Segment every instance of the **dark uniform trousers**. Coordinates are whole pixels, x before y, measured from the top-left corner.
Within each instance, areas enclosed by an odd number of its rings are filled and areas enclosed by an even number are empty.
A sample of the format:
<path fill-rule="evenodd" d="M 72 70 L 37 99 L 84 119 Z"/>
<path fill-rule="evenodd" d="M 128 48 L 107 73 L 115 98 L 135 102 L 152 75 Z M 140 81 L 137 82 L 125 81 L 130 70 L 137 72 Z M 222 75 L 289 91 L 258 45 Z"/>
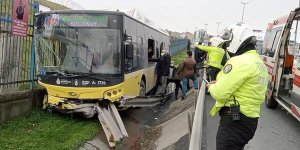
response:
<path fill-rule="evenodd" d="M 224 107 L 219 111 L 220 117 L 221 117 L 219 126 L 216 139 L 216 144 L 217 150 L 243 150 L 245 146 L 253 137 L 257 128 L 258 120 L 258 118 L 251 118 L 246 116 L 241 113 L 240 114 L 240 120 L 238 121 L 234 121 L 232 120 L 232 116 L 228 107 Z"/>

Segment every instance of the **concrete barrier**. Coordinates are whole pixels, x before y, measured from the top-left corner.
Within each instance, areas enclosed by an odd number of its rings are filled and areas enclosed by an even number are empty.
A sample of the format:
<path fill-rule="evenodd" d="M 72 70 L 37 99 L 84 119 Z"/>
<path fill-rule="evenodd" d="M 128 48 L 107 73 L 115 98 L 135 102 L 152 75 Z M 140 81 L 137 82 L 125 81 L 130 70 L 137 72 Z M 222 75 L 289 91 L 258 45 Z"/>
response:
<path fill-rule="evenodd" d="M 11 120 L 15 118 L 24 114 L 30 110 L 34 108 L 41 108 L 42 106 L 43 95 L 47 92 L 43 89 L 35 89 L 33 90 L 29 90 L 16 92 L 10 93 L 0 93 L 0 122 L 3 122 Z"/>

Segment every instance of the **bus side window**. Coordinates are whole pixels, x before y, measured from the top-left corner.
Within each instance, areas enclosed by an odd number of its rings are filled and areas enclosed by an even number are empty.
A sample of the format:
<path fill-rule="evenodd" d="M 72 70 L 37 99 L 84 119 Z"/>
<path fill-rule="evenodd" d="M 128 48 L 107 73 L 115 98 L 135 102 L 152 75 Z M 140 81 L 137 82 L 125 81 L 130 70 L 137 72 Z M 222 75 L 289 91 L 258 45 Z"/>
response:
<path fill-rule="evenodd" d="M 134 49 L 133 53 L 134 51 L 133 58 L 133 69 L 137 69 L 138 63 L 138 58 L 137 60 L 138 56 L 138 47 L 137 43 L 133 43 Z"/>
<path fill-rule="evenodd" d="M 161 52 L 158 47 L 158 41 L 155 42 L 156 52 L 156 58 L 160 58 L 160 52 Z"/>
<path fill-rule="evenodd" d="M 151 61 L 153 59 L 154 53 L 154 40 L 150 39 L 148 39 L 148 61 Z"/>
<path fill-rule="evenodd" d="M 160 53 L 164 48 L 164 44 L 163 41 L 160 45 Z"/>

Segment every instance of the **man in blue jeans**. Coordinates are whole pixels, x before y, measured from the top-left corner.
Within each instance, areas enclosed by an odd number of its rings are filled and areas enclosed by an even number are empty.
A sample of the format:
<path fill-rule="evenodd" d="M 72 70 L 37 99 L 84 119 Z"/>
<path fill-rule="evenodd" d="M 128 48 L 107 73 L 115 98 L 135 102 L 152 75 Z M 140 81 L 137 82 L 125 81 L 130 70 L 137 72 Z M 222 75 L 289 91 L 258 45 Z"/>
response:
<path fill-rule="evenodd" d="M 187 51 L 187 58 L 183 61 L 178 70 L 175 74 L 182 77 L 182 100 L 186 99 L 187 86 L 187 82 L 189 81 L 190 78 L 193 82 L 194 84 L 194 89 L 198 89 L 198 80 L 195 73 L 196 67 L 196 62 L 192 56 L 192 52 L 191 51 Z"/>

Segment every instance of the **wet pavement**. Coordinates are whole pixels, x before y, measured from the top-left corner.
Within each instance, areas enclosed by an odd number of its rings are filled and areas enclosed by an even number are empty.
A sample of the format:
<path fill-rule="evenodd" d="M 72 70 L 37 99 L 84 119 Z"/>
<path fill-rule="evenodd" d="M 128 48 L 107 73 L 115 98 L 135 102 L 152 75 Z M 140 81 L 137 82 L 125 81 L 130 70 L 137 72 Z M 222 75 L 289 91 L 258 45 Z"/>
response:
<path fill-rule="evenodd" d="M 245 148 L 245 150 L 300 150 L 300 122 L 296 120 L 293 116 L 287 113 L 287 111 L 279 107 L 274 110 L 266 108 L 264 102 L 261 109 L 261 118 L 260 116 L 258 127 L 254 137 Z M 207 124 L 206 125 L 206 141 L 207 143 L 206 148 L 209 150 L 215 150 L 215 135 L 216 135 L 219 118 L 218 116 L 213 118 L 208 114 L 214 103 L 214 100 L 210 96 L 206 96 L 206 108 L 205 112 Z"/>

